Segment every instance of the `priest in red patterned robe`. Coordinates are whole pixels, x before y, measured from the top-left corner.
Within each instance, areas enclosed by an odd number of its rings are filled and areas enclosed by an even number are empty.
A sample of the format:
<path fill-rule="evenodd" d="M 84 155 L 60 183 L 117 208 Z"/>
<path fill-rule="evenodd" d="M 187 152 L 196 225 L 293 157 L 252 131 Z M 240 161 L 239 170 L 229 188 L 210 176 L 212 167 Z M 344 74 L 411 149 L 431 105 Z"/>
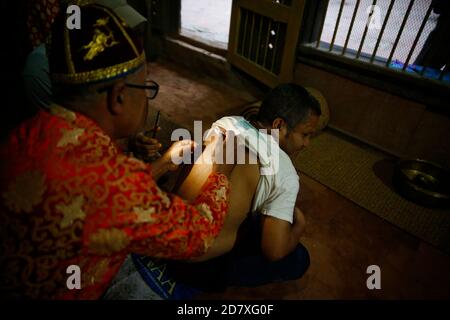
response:
<path fill-rule="evenodd" d="M 155 182 L 154 172 L 162 173 L 171 164 L 172 153 L 187 152 L 191 144 L 178 143 L 151 166 L 122 153 L 113 141 L 131 136 L 141 129 L 147 113 L 147 98 L 154 98 L 154 85 L 146 81 L 145 56 L 131 29 L 109 9 L 100 5 L 87 4 L 81 7 L 82 19 L 82 30 L 66 29 L 65 16 L 61 14 L 55 21 L 49 51 L 50 69 L 57 103 L 24 123 L 14 130 L 0 150 L 1 163 L 0 174 L 0 255 L 0 293 L 1 297 L 43 299 L 97 299 L 101 296 L 129 253 L 176 259 L 185 259 L 202 255 L 220 231 L 228 206 L 229 183 L 227 177 L 231 173 L 232 165 L 217 165 L 203 186 L 203 192 L 191 203 L 160 190 Z M 80 270 L 81 286 L 71 285 L 72 270 Z"/>

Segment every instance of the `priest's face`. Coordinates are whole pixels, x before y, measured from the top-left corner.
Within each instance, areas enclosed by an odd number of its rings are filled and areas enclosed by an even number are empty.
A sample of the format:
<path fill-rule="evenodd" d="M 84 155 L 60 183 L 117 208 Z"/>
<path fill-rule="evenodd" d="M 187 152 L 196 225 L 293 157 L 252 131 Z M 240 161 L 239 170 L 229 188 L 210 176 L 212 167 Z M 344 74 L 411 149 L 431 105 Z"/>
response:
<path fill-rule="evenodd" d="M 143 130 L 145 124 L 148 111 L 148 101 L 146 91 L 141 89 L 130 87 L 126 87 L 124 91 L 124 105 L 125 135 L 129 137 L 134 135 Z M 146 80 L 147 72 L 145 64 L 139 71 L 127 77 L 126 82 L 140 85 L 144 85 Z"/>

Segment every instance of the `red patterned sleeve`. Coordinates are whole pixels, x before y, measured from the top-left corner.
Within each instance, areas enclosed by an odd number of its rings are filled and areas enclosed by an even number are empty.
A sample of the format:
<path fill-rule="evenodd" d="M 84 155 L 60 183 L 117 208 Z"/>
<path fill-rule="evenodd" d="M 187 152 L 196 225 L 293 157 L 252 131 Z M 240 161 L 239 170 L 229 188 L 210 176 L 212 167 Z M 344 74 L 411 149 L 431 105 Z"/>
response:
<path fill-rule="evenodd" d="M 199 196 L 190 204 L 177 196 L 163 192 L 156 184 L 152 178 L 147 165 L 143 171 L 141 165 L 134 167 L 125 163 L 121 165 L 125 171 L 113 182 L 118 188 L 110 188 L 110 193 L 108 197 L 109 206 L 98 205 L 103 208 L 102 212 L 91 216 L 85 229 L 84 240 L 85 246 L 90 254 L 109 255 L 120 252 L 131 252 L 149 256 L 176 259 L 186 259 L 203 255 L 221 230 L 228 207 L 229 183 L 225 175 L 212 173 L 205 183 Z"/>

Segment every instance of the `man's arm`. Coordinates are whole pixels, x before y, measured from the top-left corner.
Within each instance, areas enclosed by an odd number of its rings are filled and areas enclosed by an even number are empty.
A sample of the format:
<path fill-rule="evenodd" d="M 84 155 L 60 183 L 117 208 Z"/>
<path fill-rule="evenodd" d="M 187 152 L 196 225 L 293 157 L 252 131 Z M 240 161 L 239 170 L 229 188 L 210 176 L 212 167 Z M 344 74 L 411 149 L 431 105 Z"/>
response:
<path fill-rule="evenodd" d="M 95 214 L 89 214 L 83 238 L 87 254 L 108 255 L 120 252 L 132 252 L 144 255 L 176 259 L 186 259 L 203 254 L 211 244 L 221 229 L 228 207 L 229 182 L 227 177 L 231 174 L 232 166 L 228 165 L 215 166 L 215 170 L 210 174 L 202 187 L 202 192 L 189 204 L 182 199 L 174 195 L 168 194 L 159 189 L 151 175 L 150 167 L 139 161 L 121 155 L 112 166 L 114 169 L 109 176 L 115 183 L 107 183 L 110 189 L 107 199 L 102 199 L 100 203 L 92 206 L 98 208 Z"/>
<path fill-rule="evenodd" d="M 263 216 L 262 221 L 262 234 L 261 249 L 266 258 L 272 261 L 278 261 L 293 251 L 298 244 L 300 236 L 303 232 L 305 225 L 305 219 L 301 210 L 295 207 L 294 212 L 295 210 L 294 220 L 293 224 L 277 218 L 269 216 Z"/>

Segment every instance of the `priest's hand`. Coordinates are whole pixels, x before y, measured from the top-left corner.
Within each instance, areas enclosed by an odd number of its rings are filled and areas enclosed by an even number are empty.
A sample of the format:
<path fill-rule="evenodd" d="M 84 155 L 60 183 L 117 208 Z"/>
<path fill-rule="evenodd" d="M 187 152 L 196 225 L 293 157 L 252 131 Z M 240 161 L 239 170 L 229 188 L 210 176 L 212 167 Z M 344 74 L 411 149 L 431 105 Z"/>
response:
<path fill-rule="evenodd" d="M 157 139 L 151 137 L 153 131 L 159 131 L 160 129 L 159 127 L 153 130 L 140 133 L 130 140 L 129 145 L 129 151 L 132 152 L 133 156 L 146 162 L 152 162 L 161 157 L 159 151 L 162 146 Z"/>
<path fill-rule="evenodd" d="M 181 163 L 185 160 L 191 160 L 193 151 L 197 145 L 194 141 L 188 140 L 184 140 L 173 143 L 172 145 L 163 155 L 156 160 L 152 162 L 152 167 L 153 177 L 157 180 L 166 173 L 170 171 L 175 171 Z"/>

